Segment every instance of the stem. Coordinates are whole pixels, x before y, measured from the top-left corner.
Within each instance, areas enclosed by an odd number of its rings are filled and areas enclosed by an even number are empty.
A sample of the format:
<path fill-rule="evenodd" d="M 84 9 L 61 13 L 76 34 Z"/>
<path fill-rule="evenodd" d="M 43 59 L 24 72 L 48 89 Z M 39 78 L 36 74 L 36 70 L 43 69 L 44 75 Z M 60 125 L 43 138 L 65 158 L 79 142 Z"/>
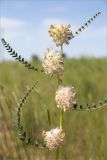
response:
<path fill-rule="evenodd" d="M 60 48 L 60 53 L 63 59 L 63 45 L 61 45 Z M 62 83 L 62 79 L 61 81 L 60 77 L 58 73 L 58 85 L 61 85 Z"/>
<path fill-rule="evenodd" d="M 60 154 L 60 148 L 57 148 L 56 155 L 56 160 L 59 160 Z"/>
<path fill-rule="evenodd" d="M 61 55 L 63 55 L 63 46 L 61 44 L 60 49 Z"/>
<path fill-rule="evenodd" d="M 63 121 L 63 109 L 61 109 L 60 114 L 60 129 L 62 129 Z M 63 46 L 61 44 L 60 49 L 61 55 L 63 55 Z M 62 81 L 59 77 L 58 75 L 58 81 L 59 83 L 57 84 L 61 85 L 62 83 Z"/>
<path fill-rule="evenodd" d="M 58 85 L 61 85 L 62 84 L 62 80 L 60 78 L 58 73 Z"/>
<path fill-rule="evenodd" d="M 62 129 L 63 123 L 63 109 L 61 109 L 60 114 L 60 120 L 59 122 L 60 124 L 59 123 L 60 129 Z M 56 155 L 56 160 L 59 160 L 60 154 L 60 148 L 57 148 Z M 58 85 L 60 86 L 62 84 L 62 80 L 60 78 L 59 73 L 57 77 L 58 79 Z M 63 48 L 61 44 L 60 49 L 60 53 L 62 57 L 63 55 Z"/>
<path fill-rule="evenodd" d="M 47 109 L 47 114 L 49 127 L 51 126 L 51 121 L 49 109 Z"/>
<path fill-rule="evenodd" d="M 63 123 L 63 109 L 61 109 L 60 114 L 60 129 L 62 129 Z"/>

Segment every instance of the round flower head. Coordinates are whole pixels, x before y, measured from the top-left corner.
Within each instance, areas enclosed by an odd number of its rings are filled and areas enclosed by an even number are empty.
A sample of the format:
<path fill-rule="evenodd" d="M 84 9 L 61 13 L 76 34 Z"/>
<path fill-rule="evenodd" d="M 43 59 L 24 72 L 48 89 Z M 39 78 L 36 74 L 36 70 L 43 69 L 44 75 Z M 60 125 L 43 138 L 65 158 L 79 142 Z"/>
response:
<path fill-rule="evenodd" d="M 65 42 L 65 44 L 69 44 L 69 40 L 73 37 L 73 35 L 70 29 L 71 26 L 69 25 L 58 25 L 52 24 L 54 25 L 50 25 L 49 32 L 51 38 L 52 36 L 53 41 L 55 42 L 57 46 L 60 46 L 64 44 Z"/>
<path fill-rule="evenodd" d="M 49 48 L 45 53 L 45 55 L 42 65 L 46 74 L 51 74 L 49 75 L 58 74 L 62 74 L 64 69 L 64 64 L 62 56 L 60 53 L 56 53 L 53 48 Z"/>
<path fill-rule="evenodd" d="M 60 146 L 64 139 L 65 134 L 64 133 L 62 129 L 56 128 L 54 129 L 49 130 L 51 131 L 43 131 L 44 140 L 46 144 L 47 147 L 51 150 L 58 147 L 59 146 Z"/>
<path fill-rule="evenodd" d="M 58 90 L 56 91 L 55 100 L 57 104 L 57 108 L 58 107 L 64 110 L 65 111 L 71 108 L 73 108 L 73 106 L 76 102 L 76 93 L 74 89 L 74 87 L 68 87 L 70 86 L 64 87 L 65 86 L 60 86 Z"/>

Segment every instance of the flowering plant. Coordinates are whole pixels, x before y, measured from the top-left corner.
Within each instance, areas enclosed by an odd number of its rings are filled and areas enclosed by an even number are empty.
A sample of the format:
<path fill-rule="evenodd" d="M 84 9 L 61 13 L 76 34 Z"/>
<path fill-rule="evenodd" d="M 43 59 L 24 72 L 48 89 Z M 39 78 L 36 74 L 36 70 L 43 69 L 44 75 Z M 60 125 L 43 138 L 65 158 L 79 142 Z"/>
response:
<path fill-rule="evenodd" d="M 60 116 L 59 123 L 56 127 L 56 128 L 51 129 L 48 131 L 43 130 L 43 131 L 42 135 L 44 139 L 43 143 L 38 140 L 33 141 L 32 138 L 28 137 L 28 136 L 21 123 L 21 112 L 24 105 L 27 99 L 33 90 L 36 86 L 38 82 L 34 83 L 34 84 L 26 93 L 19 103 L 16 109 L 17 122 L 16 122 L 19 138 L 27 144 L 33 145 L 33 146 L 41 148 L 47 148 L 50 150 L 57 149 L 56 159 L 59 159 L 59 154 L 61 145 L 63 144 L 64 138 L 66 134 L 63 127 L 63 115 L 65 111 L 70 110 L 78 110 L 82 111 L 97 109 L 103 106 L 107 103 L 107 97 L 103 100 L 98 102 L 97 104 L 87 105 L 87 108 L 84 109 L 83 105 L 81 105 L 77 104 L 77 95 L 76 90 L 72 85 L 70 86 L 64 86 L 61 77 L 63 75 L 64 69 L 64 65 L 63 48 L 64 44 L 68 45 L 71 39 L 78 35 L 81 32 L 99 15 L 101 15 L 99 11 L 97 14 L 90 19 L 73 34 L 71 30 L 71 26 L 69 25 L 51 25 L 49 29 L 49 33 L 51 38 L 52 38 L 55 43 L 58 48 L 59 46 L 59 50 L 57 53 L 52 47 L 46 50 L 44 58 L 42 62 L 42 69 L 39 69 L 33 66 L 22 58 L 22 57 L 15 52 L 7 42 L 3 39 L 2 40 L 3 43 L 10 55 L 23 64 L 29 69 L 31 69 L 35 71 L 39 71 L 44 73 L 50 76 L 56 76 L 58 80 L 58 89 L 56 90 L 55 97 L 56 104 L 57 106 L 60 110 Z M 47 115 L 50 126 L 51 120 L 50 113 L 48 109 L 47 111 Z"/>

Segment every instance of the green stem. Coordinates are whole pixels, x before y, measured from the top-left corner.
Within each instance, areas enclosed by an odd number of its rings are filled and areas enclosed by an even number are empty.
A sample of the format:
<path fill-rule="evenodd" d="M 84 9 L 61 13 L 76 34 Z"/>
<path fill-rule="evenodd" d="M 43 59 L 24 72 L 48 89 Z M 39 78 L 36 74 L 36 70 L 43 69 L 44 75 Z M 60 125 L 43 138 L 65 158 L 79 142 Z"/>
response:
<path fill-rule="evenodd" d="M 61 55 L 63 55 L 63 46 L 61 44 L 60 49 Z"/>
<path fill-rule="evenodd" d="M 49 109 L 47 109 L 47 114 L 49 127 L 51 126 L 51 121 Z"/>
<path fill-rule="evenodd" d="M 58 79 L 58 85 L 61 85 L 62 84 L 62 80 L 60 78 L 58 73 L 58 77 L 57 75 Z"/>
<path fill-rule="evenodd" d="M 56 160 L 59 160 L 60 154 L 60 148 L 57 148 L 56 155 Z"/>
<path fill-rule="evenodd" d="M 62 129 L 63 121 L 63 109 L 61 109 L 60 114 L 60 129 Z M 61 55 L 63 55 L 63 46 L 61 44 L 60 49 Z M 59 75 L 58 77 L 59 85 L 63 84 L 62 83 L 62 79 L 61 81 Z"/>
<path fill-rule="evenodd" d="M 60 129 L 62 129 L 63 123 L 63 109 L 61 109 L 60 114 L 60 119 L 59 124 L 60 122 L 59 126 L 60 124 Z M 60 148 L 57 148 L 56 155 L 56 160 L 59 160 L 60 154 Z M 60 78 L 59 73 L 57 77 L 58 77 L 58 85 L 60 86 L 62 84 L 62 80 Z M 60 49 L 60 53 L 62 57 L 63 55 L 63 48 L 61 44 Z"/>
<path fill-rule="evenodd" d="M 63 109 L 61 109 L 60 114 L 60 129 L 62 129 L 63 123 Z"/>

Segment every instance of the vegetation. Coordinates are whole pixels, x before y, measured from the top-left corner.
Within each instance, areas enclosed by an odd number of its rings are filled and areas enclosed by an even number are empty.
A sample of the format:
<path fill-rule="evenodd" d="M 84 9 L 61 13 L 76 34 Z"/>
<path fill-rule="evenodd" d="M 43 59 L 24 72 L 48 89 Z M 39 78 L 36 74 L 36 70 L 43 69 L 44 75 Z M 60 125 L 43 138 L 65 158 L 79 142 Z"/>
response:
<path fill-rule="evenodd" d="M 15 123 L 15 115 L 14 115 L 17 103 L 24 94 L 27 88 L 31 87 L 33 83 L 39 80 L 37 86 L 30 96 L 23 109 L 23 117 L 22 122 L 26 131 L 32 139 L 41 138 L 41 134 L 43 129 L 48 129 L 47 109 L 49 109 L 51 116 L 52 123 L 56 126 L 51 126 L 52 129 L 58 125 L 58 116 L 57 112 L 60 112 L 56 105 L 54 100 L 55 92 L 58 86 L 56 77 L 50 77 L 41 72 L 30 71 L 23 67 L 23 65 L 15 62 L 1 62 L 0 65 L 0 160 L 4 159 L 9 160 L 40 160 L 55 159 L 54 154 L 55 151 L 50 152 L 46 149 L 43 150 L 28 146 L 18 139 L 18 137 L 15 131 L 16 130 Z M 77 111 L 73 110 L 69 111 L 64 114 L 64 128 L 66 131 L 66 135 L 65 140 L 63 146 L 61 150 L 61 160 L 89 160 L 87 159 L 96 160 L 107 160 L 107 115 L 107 105 L 101 109 L 86 111 Z M 90 58 L 83 58 L 79 59 L 66 59 L 65 64 L 65 71 L 62 77 L 64 85 L 74 85 L 77 91 L 78 103 L 86 106 L 88 102 L 90 104 L 106 97 L 107 97 L 107 59 L 101 58 L 102 59 Z M 40 61 L 36 61 L 34 65 L 39 68 L 40 64 Z"/>

